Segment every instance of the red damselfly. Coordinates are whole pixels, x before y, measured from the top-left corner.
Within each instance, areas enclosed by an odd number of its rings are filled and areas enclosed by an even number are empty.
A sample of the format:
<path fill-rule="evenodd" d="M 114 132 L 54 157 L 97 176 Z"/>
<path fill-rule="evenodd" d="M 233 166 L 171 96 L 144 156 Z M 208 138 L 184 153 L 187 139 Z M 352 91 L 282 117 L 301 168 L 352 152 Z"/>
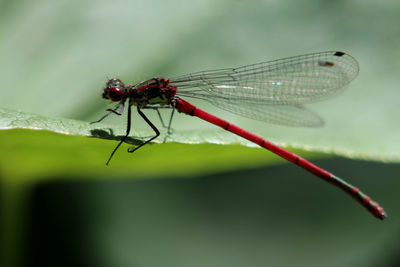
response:
<path fill-rule="evenodd" d="M 351 56 L 343 52 L 331 51 L 303 55 L 235 68 L 220 69 L 193 73 L 169 79 L 163 78 L 153 78 L 134 85 L 125 86 L 121 80 L 114 78 L 108 81 L 103 93 L 102 97 L 118 103 L 114 109 L 107 109 L 108 113 L 94 123 L 101 121 L 112 113 L 122 115 L 126 101 L 129 100 L 126 133 L 111 154 L 106 164 L 108 164 L 116 151 L 129 135 L 131 127 L 131 106 L 135 105 L 139 114 L 154 131 L 156 135 L 138 146 L 129 148 L 130 154 L 159 136 L 160 132 L 145 115 L 141 110 L 147 108 L 155 109 L 162 108 L 172 108 L 171 118 L 168 127 L 169 132 L 174 110 L 202 119 L 240 136 L 284 158 L 343 190 L 355 199 L 377 218 L 383 219 L 387 216 L 382 208 L 356 187 L 346 182 L 329 172 L 313 164 L 297 155 L 222 119 L 203 111 L 180 97 L 190 97 L 204 100 L 218 107 L 243 116 L 262 121 L 290 126 L 319 127 L 324 122 L 315 114 L 306 109 L 301 105 L 326 99 L 338 94 L 357 76 L 359 68 L 356 60 Z"/>

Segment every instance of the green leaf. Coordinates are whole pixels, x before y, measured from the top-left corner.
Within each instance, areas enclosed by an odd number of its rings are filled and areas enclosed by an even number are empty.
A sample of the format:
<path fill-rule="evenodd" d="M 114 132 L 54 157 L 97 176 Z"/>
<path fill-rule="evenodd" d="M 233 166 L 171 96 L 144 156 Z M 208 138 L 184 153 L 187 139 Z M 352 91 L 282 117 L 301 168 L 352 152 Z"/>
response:
<path fill-rule="evenodd" d="M 93 124 L 83 121 L 61 118 L 53 118 L 40 115 L 29 114 L 22 112 L 11 111 L 6 109 L 0 109 L 0 129 L 19 129 L 42 130 L 50 131 L 66 135 L 93 137 L 109 140 L 120 140 L 125 133 L 125 124 L 116 125 L 99 123 L 100 124 Z M 399 161 L 400 157 L 396 150 L 388 154 L 382 149 L 378 151 L 374 150 L 374 146 L 366 146 L 360 142 L 354 142 L 349 136 L 346 143 L 341 138 L 339 142 L 332 136 L 327 140 L 321 137 L 314 137 L 313 141 L 310 145 L 305 142 L 296 142 L 295 138 L 288 137 L 284 139 L 294 140 L 283 145 L 296 148 L 335 154 L 356 158 L 390 161 Z M 194 144 L 208 143 L 221 144 L 240 144 L 248 146 L 256 146 L 244 139 L 213 125 L 213 128 L 193 131 L 187 130 L 175 130 L 173 134 L 167 135 L 164 128 L 162 134 L 155 142 L 160 143 L 167 143 L 172 142 Z M 149 129 L 137 131 L 133 128 L 131 136 L 127 139 L 127 143 L 134 145 L 140 144 L 149 138 L 153 133 Z M 198 123 L 206 124 L 206 122 L 201 121 L 197 118 L 181 115 L 181 117 L 186 117 Z M 337 142 L 348 144 L 344 148 L 339 145 L 331 145 Z M 274 134 L 274 127 L 268 132 L 273 136 Z M 323 143 L 332 143 L 328 147 Z M 377 139 L 375 146 L 381 142 Z M 27 143 L 26 150 L 31 149 Z M 187 126 L 190 121 L 182 124 Z M 59 141 L 60 145 L 66 141 Z M 96 146 L 91 149 L 96 151 Z M 43 137 L 43 144 L 46 137 Z M 299 129 L 296 133 L 301 133 Z M 306 136 L 305 140 L 310 140 Z M 312 130 L 303 130 L 306 132 Z M 177 121 L 181 122 L 182 118 Z"/>
<path fill-rule="evenodd" d="M 120 175 L 129 175 L 129 177 L 150 177 L 156 175 L 166 175 L 187 176 L 191 174 L 209 173 L 260 166 L 284 161 L 277 156 L 261 149 L 249 148 L 238 145 L 222 145 L 205 144 L 188 146 L 184 144 L 168 143 L 161 145 L 151 144 L 142 148 L 133 154 L 127 153 L 126 149 L 131 145 L 124 144 L 116 154 L 108 167 L 104 166 L 106 161 L 117 143 L 89 137 L 64 135 L 42 130 L 33 130 L 15 129 L 13 130 L 0 131 L 0 144 L 2 148 L 0 155 L 5 160 L 1 161 L 4 180 L 13 183 L 32 182 L 47 178 L 52 175 L 63 174 L 96 173 L 93 178 L 113 179 L 113 177 Z M 22 157 L 24 168 L 20 167 Z"/>

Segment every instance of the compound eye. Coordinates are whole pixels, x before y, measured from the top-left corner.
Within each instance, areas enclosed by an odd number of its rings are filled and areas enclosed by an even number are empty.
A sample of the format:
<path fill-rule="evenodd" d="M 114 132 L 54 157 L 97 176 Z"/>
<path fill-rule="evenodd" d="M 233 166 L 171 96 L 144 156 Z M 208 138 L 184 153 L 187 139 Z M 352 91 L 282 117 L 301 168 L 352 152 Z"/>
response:
<path fill-rule="evenodd" d="M 110 99 L 115 102 L 118 101 L 120 101 L 124 96 L 124 94 L 123 89 L 122 91 L 120 87 L 113 87 L 109 88 L 109 94 L 108 94 Z"/>

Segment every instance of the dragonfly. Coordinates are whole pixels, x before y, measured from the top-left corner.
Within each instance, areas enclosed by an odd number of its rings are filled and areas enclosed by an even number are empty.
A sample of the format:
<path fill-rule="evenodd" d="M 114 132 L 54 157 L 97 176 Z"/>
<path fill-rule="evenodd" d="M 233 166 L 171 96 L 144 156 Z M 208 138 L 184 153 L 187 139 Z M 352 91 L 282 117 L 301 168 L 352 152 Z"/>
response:
<path fill-rule="evenodd" d="M 98 120 L 91 123 L 98 123 L 111 114 L 122 115 L 126 104 L 127 108 L 127 124 L 126 133 L 112 152 L 106 163 L 107 166 L 120 145 L 125 142 L 130 133 L 131 127 L 131 109 L 134 105 L 138 113 L 153 130 L 155 135 L 137 146 L 128 148 L 128 152 L 133 153 L 159 136 L 160 132 L 157 128 L 146 116 L 142 110 L 148 109 L 172 108 L 168 129 L 169 133 L 174 111 L 197 117 L 230 132 L 242 137 L 255 144 L 270 151 L 291 162 L 344 191 L 362 205 L 374 216 L 379 219 L 387 217 L 386 213 L 380 205 L 354 186 L 333 174 L 317 166 L 296 154 L 274 144 L 267 140 L 203 110 L 185 100 L 189 98 L 201 99 L 208 102 L 217 107 L 236 114 L 260 121 L 288 126 L 301 127 L 319 127 L 323 125 L 323 120 L 316 114 L 307 109 L 302 105 L 328 99 L 342 92 L 359 73 L 359 65 L 355 58 L 345 52 L 335 51 L 329 51 L 302 55 L 234 68 L 228 68 L 197 72 L 172 78 L 156 77 L 139 83 L 135 85 L 126 85 L 118 78 L 109 79 L 103 91 L 102 97 L 116 103 L 116 106 Z"/>

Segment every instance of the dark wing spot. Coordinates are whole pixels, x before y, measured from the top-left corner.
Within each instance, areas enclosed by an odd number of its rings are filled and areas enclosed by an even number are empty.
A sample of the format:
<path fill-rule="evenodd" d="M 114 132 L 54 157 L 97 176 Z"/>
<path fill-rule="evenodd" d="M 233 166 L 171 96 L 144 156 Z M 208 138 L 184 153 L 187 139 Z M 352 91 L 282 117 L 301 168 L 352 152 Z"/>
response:
<path fill-rule="evenodd" d="M 344 55 L 346 53 L 338 51 L 336 52 L 335 52 L 334 56 L 339 56 L 340 57 Z"/>

